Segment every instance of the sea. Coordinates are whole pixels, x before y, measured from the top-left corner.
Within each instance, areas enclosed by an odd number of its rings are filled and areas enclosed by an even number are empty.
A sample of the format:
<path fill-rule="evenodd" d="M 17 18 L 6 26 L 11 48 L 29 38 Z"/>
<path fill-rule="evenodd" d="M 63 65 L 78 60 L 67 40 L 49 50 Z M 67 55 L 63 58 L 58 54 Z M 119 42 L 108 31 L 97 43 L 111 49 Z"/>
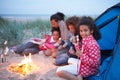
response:
<path fill-rule="evenodd" d="M 41 20 L 50 20 L 50 16 L 52 15 L 46 14 L 0 14 L 0 17 L 4 19 L 18 21 L 28 21 Z"/>
<path fill-rule="evenodd" d="M 50 20 L 50 18 L 51 14 L 0 14 L 0 18 L 1 17 L 8 20 L 21 21 L 28 21 L 41 20 Z M 88 15 L 86 16 L 90 16 L 95 19 L 95 18 L 99 16 L 97 15 Z M 66 18 L 72 16 L 76 16 L 74 15 L 67 15 Z M 83 15 L 75 15 L 78 16 L 85 16 Z"/>

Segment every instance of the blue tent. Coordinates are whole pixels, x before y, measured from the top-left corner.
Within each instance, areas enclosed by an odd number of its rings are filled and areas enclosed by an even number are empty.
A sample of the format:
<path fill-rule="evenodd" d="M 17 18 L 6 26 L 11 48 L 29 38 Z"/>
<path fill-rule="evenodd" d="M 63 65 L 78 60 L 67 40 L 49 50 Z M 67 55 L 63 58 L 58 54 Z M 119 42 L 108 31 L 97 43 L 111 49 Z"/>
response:
<path fill-rule="evenodd" d="M 104 59 L 102 62 L 100 69 L 99 74 L 95 76 L 92 76 L 88 79 L 93 80 L 120 80 L 120 3 L 117 4 L 108 9 L 95 20 L 96 24 L 100 30 L 101 34 L 102 34 L 102 38 L 97 42 L 99 43 L 101 50 L 101 55 L 106 55 L 107 53 L 107 57 L 109 53 L 109 57 Z M 102 57 L 103 59 L 103 56 Z"/>
<path fill-rule="evenodd" d="M 120 9 L 120 3 L 108 9 L 101 15 L 97 18 L 95 22 L 96 22 L 96 24 L 99 28 L 101 32 L 102 36 L 102 37 L 98 42 L 101 48 L 101 50 L 112 50 L 115 46 L 116 41 L 118 34 L 117 34 L 119 29 L 118 28 L 119 23 Z"/>

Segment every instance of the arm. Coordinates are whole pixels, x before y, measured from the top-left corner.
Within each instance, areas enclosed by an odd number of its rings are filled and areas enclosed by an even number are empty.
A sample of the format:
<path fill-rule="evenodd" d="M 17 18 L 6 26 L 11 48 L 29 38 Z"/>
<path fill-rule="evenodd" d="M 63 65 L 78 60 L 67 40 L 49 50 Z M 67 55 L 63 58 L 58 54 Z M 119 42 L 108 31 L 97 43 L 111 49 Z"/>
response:
<path fill-rule="evenodd" d="M 82 54 L 82 50 L 80 44 L 75 43 L 74 46 L 75 44 L 76 56 L 80 57 Z"/>
<path fill-rule="evenodd" d="M 54 46 L 54 44 L 50 43 L 52 44 L 47 43 L 43 44 L 49 49 L 57 48 Z"/>
<path fill-rule="evenodd" d="M 59 26 L 61 33 L 61 38 L 66 41 L 68 40 L 68 30 L 66 24 L 65 25 L 64 21 L 60 21 Z"/>
<path fill-rule="evenodd" d="M 40 45 L 40 46 L 46 42 L 50 37 L 50 35 L 47 35 L 46 37 L 42 39 L 36 38 L 31 39 L 29 42 L 33 42 L 32 43 Z"/>
<path fill-rule="evenodd" d="M 75 53 L 75 49 L 74 51 L 73 46 L 70 46 L 69 53 L 73 55 L 77 55 Z"/>
<path fill-rule="evenodd" d="M 94 66 L 98 65 L 100 58 L 100 52 L 99 47 L 95 44 L 91 44 L 90 46 L 89 44 L 88 51 L 86 53 L 81 55 L 80 58 L 82 63 L 84 64 L 84 63 L 90 66 L 96 67 Z"/>
<path fill-rule="evenodd" d="M 35 44 L 41 45 L 45 43 L 46 41 L 46 39 L 41 39 L 40 41 L 36 41 L 32 40 L 31 42 Z"/>

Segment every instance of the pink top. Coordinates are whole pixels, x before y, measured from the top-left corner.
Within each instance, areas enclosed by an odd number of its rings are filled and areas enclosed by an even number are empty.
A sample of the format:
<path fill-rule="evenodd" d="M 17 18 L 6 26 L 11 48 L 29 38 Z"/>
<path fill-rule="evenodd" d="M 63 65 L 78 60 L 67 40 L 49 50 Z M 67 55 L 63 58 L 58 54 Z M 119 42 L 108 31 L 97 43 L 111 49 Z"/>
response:
<path fill-rule="evenodd" d="M 91 76 L 89 75 L 94 75 L 98 73 L 100 64 L 100 48 L 97 42 L 93 37 L 91 34 L 90 36 L 89 36 L 86 38 L 82 39 L 82 45 L 83 51 L 81 57 L 80 55 L 81 64 L 80 62 L 79 74 L 84 77 Z M 75 46 L 76 50 L 81 47 L 79 46 L 81 45 L 77 45 Z"/>
<path fill-rule="evenodd" d="M 52 49 L 56 47 L 53 45 L 57 42 L 53 40 L 53 37 L 48 35 L 47 38 L 46 42 L 41 46 L 39 46 L 40 50 Z"/>

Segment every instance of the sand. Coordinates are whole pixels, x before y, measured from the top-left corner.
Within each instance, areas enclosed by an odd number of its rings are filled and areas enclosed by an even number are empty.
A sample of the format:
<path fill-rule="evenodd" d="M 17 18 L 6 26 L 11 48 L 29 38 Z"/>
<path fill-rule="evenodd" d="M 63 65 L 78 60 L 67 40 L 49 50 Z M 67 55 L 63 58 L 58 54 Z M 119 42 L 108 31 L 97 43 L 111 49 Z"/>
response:
<path fill-rule="evenodd" d="M 26 76 L 25 77 L 21 77 L 19 74 L 12 72 L 10 72 L 7 70 L 8 66 L 9 66 L 14 63 L 20 63 L 24 58 L 24 57 L 17 54 L 9 53 L 8 52 L 7 58 L 7 62 L 3 63 L 2 63 L 0 58 L 0 80 L 64 80 L 66 79 L 59 78 L 55 73 L 56 70 L 58 66 L 56 66 L 53 64 L 54 60 L 53 58 L 49 56 L 45 56 L 43 53 L 43 52 L 38 53 L 40 54 L 35 54 L 30 57 L 32 57 L 32 61 L 37 65 L 38 69 L 36 71 L 32 72 Z"/>

